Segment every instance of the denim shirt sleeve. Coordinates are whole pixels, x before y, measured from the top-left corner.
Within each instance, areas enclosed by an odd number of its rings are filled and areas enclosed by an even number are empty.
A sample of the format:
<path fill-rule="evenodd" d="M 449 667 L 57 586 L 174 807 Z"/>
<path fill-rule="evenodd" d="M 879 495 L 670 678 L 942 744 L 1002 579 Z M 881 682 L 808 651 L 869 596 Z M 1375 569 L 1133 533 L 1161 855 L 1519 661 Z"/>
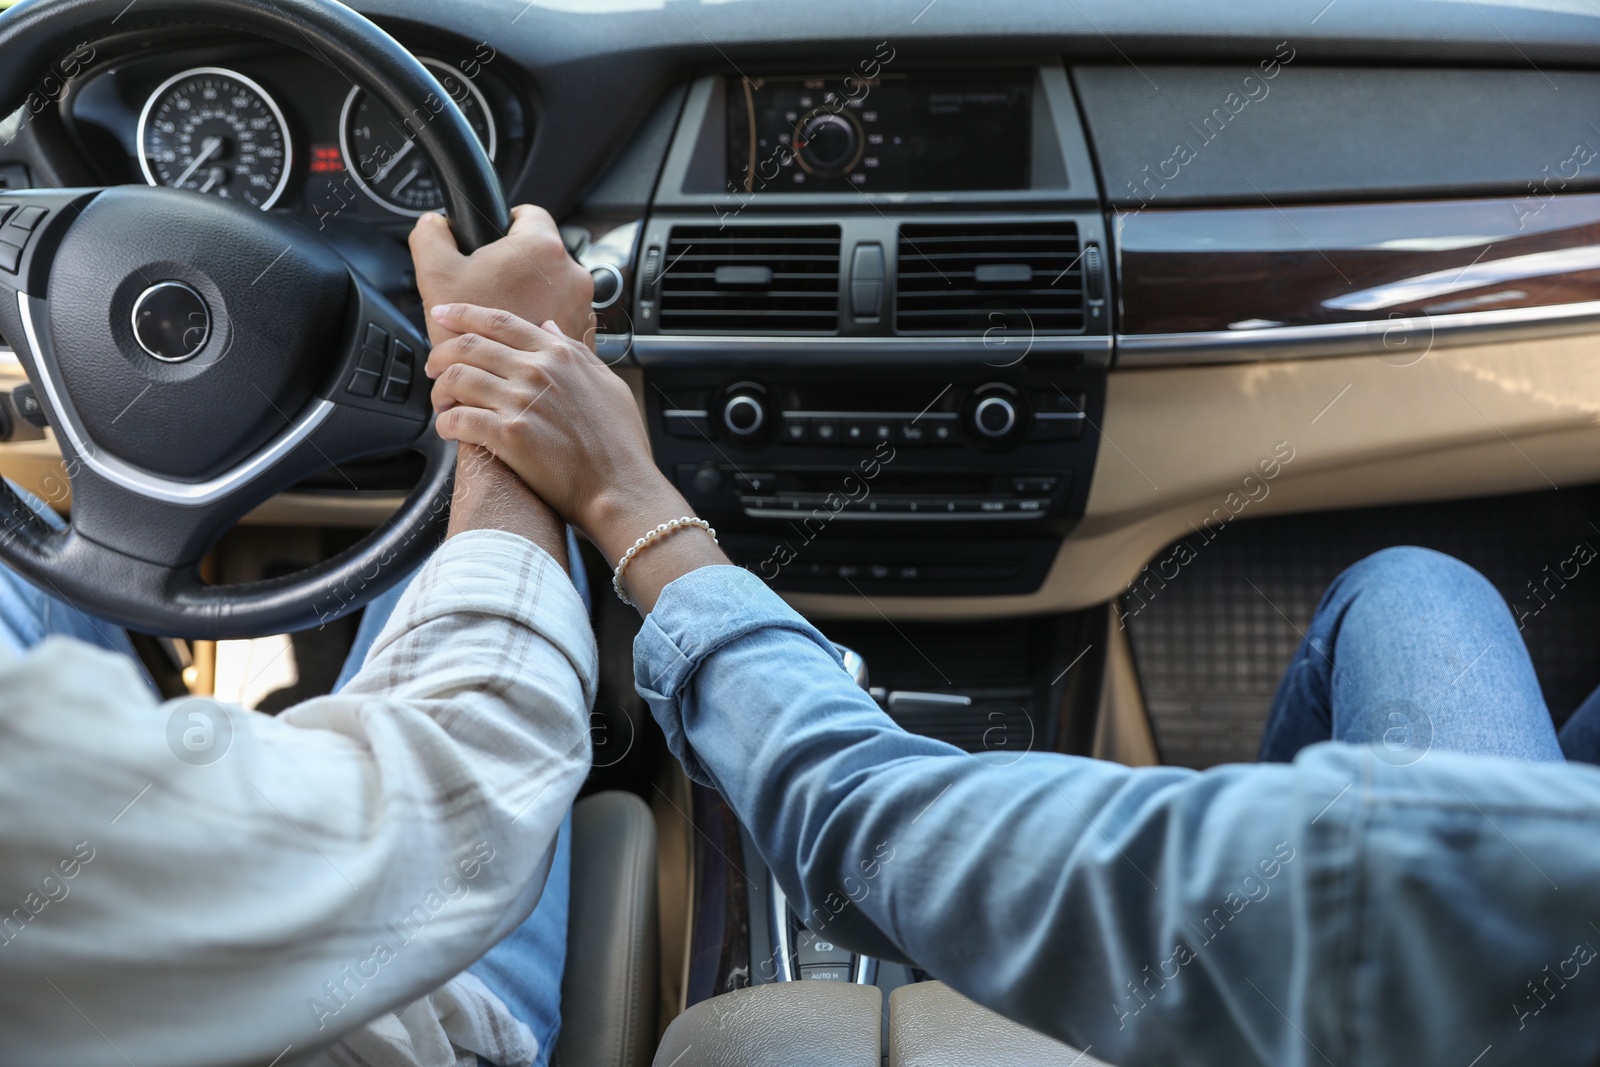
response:
<path fill-rule="evenodd" d="M 1120 1065 L 1185 1062 L 1274 1064 L 1470 1062 L 1490 1040 L 1522 1062 L 1593 1064 L 1599 1032 L 1592 1011 L 1600 962 L 1587 966 L 1588 993 L 1532 999 L 1525 985 L 1550 967 L 1582 967 L 1573 945 L 1600 942 L 1600 866 L 1593 812 L 1600 810 L 1600 771 L 1432 753 L 1415 767 L 1390 767 L 1363 748 L 1323 743 L 1292 763 L 1193 770 L 1128 766 L 1050 753 L 974 755 L 900 729 L 846 674 L 832 645 L 746 570 L 720 566 L 696 571 L 669 584 L 635 642 L 636 681 L 686 768 L 725 795 L 797 909 L 820 934 L 883 959 L 912 960 L 979 1003 Z M 1587 846 L 1575 846 L 1571 834 L 1587 824 Z"/>

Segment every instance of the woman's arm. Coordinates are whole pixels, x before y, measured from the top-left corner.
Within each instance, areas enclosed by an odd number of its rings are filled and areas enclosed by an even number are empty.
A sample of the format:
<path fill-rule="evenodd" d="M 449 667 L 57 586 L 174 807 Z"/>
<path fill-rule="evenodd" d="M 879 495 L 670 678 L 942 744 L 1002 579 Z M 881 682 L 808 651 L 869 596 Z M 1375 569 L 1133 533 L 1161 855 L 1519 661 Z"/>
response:
<path fill-rule="evenodd" d="M 644 549 L 627 571 L 627 592 L 648 614 L 635 646 L 636 679 L 684 768 L 725 795 L 798 910 L 831 939 L 877 956 L 914 961 L 984 1005 L 1123 1065 L 1179 1063 L 1268 1064 L 1470 1062 L 1491 1042 L 1525 1062 L 1592 1063 L 1596 1031 L 1580 996 L 1527 999 L 1542 967 L 1583 966 L 1570 944 L 1600 935 L 1600 852 L 1587 847 L 1600 801 L 1600 772 L 1434 754 L 1412 767 L 1391 767 L 1356 746 L 1317 745 L 1288 765 L 1140 769 L 1048 752 L 971 754 L 901 729 L 845 674 L 834 647 L 751 573 L 729 565 L 703 532 L 689 528 Z M 616 561 L 646 531 L 687 511 L 651 462 L 632 394 L 584 348 L 519 320 L 460 305 L 435 313 L 462 337 L 437 348 L 430 363 L 443 433 L 491 448 Z"/>

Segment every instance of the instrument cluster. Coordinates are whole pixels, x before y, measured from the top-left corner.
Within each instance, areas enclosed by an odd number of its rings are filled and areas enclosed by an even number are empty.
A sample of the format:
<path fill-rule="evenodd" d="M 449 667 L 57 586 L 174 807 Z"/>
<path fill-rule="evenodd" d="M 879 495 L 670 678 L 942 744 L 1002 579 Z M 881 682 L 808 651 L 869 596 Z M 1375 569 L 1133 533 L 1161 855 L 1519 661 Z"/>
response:
<path fill-rule="evenodd" d="M 522 99 L 492 68 L 496 52 L 487 43 L 449 55 L 418 55 L 445 90 L 447 99 L 422 101 L 405 117 L 397 114 L 335 70 L 299 52 L 253 43 L 141 53 L 110 62 L 84 79 L 64 103 L 68 130 L 105 183 L 136 181 L 181 188 L 262 208 L 304 212 L 322 223 L 335 217 L 400 222 L 444 207 L 443 191 L 414 134 L 444 106 L 459 110 L 507 182 L 530 140 Z"/>

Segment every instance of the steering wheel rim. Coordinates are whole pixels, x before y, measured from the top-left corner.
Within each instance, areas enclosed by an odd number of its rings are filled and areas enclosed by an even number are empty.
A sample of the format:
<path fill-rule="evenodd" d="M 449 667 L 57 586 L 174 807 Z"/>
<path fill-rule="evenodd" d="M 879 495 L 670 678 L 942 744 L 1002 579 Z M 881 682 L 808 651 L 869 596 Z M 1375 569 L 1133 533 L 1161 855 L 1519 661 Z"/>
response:
<path fill-rule="evenodd" d="M 56 431 L 73 494 L 72 524 L 58 533 L 0 480 L 0 561 L 87 611 L 144 632 L 210 640 L 307 629 L 359 608 L 422 562 L 447 522 L 455 448 L 434 434 L 421 365 L 428 343 L 414 325 L 310 228 L 244 206 L 181 190 L 123 187 L 0 193 L 0 222 L 31 206 L 35 220 L 16 271 L 0 270 L 0 330 L 20 357 Z M 457 242 L 468 251 L 503 236 L 511 221 L 492 164 L 463 117 L 428 70 L 382 30 L 351 10 L 328 0 L 43 0 L 26 0 L 0 15 L 0 53 L 30 61 L 0 65 L 0 113 L 9 113 L 58 58 L 87 42 L 132 29 L 200 26 L 261 36 L 328 62 L 401 116 L 440 177 Z M 246 511 L 319 468 L 402 447 L 423 453 L 424 476 L 394 515 L 360 542 L 328 561 L 281 578 L 236 585 L 207 585 L 198 575 L 201 558 Z M 173 282 L 198 301 L 206 332 L 187 362 L 155 359 L 126 306 Z M 239 268 L 282 247 L 273 292 L 253 291 Z M 110 409 L 142 385 L 142 401 L 125 420 Z"/>

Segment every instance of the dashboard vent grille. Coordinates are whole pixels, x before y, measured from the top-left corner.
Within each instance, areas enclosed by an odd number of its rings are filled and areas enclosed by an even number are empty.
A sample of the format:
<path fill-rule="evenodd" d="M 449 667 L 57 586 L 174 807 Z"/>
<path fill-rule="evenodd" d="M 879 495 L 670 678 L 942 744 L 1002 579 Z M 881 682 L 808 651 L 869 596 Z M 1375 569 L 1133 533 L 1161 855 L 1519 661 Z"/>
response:
<path fill-rule="evenodd" d="M 1083 280 L 1078 229 L 1073 221 L 957 224 L 935 223 L 902 225 L 899 234 L 896 315 L 898 333 L 996 333 L 1017 334 L 1082 332 L 1085 325 Z"/>
<path fill-rule="evenodd" d="M 669 236 L 660 283 L 659 329 L 663 332 L 835 333 L 838 329 L 840 229 L 837 225 L 675 226 Z"/>

